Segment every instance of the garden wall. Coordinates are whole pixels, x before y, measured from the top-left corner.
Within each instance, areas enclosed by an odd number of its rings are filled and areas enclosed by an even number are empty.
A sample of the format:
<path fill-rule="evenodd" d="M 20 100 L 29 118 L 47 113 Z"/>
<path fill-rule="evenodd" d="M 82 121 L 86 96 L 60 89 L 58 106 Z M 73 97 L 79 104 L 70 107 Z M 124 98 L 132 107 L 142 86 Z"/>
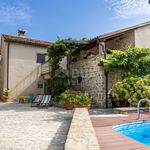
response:
<path fill-rule="evenodd" d="M 95 132 L 90 119 L 88 112 L 86 108 L 76 108 L 74 113 L 73 117 L 69 131 L 65 145 L 65 150 L 100 150 L 100 148 L 97 139 L 95 135 Z"/>

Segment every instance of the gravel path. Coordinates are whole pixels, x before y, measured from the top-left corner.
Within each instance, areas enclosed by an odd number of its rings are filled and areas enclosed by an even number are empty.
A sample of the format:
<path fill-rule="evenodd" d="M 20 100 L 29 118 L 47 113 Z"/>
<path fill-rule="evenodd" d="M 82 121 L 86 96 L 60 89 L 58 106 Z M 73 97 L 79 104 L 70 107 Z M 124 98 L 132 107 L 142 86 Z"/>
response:
<path fill-rule="evenodd" d="M 47 109 L 41 109 L 30 107 L 31 106 L 27 104 L 7 103 L 9 104 L 0 103 L 0 150 L 63 150 L 64 145 L 72 117 L 72 111 L 67 111 L 63 109 L 54 107 L 51 107 Z"/>

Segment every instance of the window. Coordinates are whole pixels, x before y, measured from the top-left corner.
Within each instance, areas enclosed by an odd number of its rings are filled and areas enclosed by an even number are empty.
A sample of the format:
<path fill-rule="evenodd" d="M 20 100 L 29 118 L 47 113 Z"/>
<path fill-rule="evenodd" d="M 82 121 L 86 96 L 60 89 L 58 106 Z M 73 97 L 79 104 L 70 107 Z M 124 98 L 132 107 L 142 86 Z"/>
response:
<path fill-rule="evenodd" d="M 45 54 L 39 53 L 37 53 L 37 63 L 45 63 Z"/>
<path fill-rule="evenodd" d="M 37 88 L 41 88 L 39 89 L 43 88 L 43 84 L 42 83 L 38 83 Z"/>
<path fill-rule="evenodd" d="M 82 83 L 82 77 L 80 75 L 78 78 L 78 84 Z"/>

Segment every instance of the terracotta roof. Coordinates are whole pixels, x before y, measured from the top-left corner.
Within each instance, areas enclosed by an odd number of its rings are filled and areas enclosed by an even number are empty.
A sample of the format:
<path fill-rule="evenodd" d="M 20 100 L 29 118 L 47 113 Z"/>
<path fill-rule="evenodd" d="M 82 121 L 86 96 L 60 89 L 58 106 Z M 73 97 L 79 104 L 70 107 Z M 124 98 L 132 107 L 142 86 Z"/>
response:
<path fill-rule="evenodd" d="M 16 36 L 3 34 L 2 37 L 4 37 L 4 40 L 7 41 L 18 43 L 26 44 L 39 46 L 43 47 L 47 47 L 52 45 L 53 43 L 47 41 L 37 40 L 29 38 Z"/>
<path fill-rule="evenodd" d="M 103 34 L 99 36 L 98 37 L 100 40 L 104 41 L 108 39 L 113 38 L 117 36 L 121 35 L 127 32 L 129 32 L 138 28 L 143 27 L 149 25 L 150 25 L 150 20 L 149 22 L 145 22 L 137 25 L 132 26 L 122 29 L 112 32 L 104 34 Z M 89 42 L 94 42 L 97 38 L 96 36 L 96 38 L 94 38 Z"/>

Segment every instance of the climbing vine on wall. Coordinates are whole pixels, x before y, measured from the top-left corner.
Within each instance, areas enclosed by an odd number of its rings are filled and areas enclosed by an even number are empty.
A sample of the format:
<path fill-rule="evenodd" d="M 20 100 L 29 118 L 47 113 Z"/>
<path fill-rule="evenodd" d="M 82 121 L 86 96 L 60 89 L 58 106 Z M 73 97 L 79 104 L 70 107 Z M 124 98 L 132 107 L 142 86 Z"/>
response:
<path fill-rule="evenodd" d="M 56 41 L 53 45 L 48 48 L 48 61 L 53 73 L 52 76 L 54 75 L 56 70 L 59 69 L 61 60 L 66 56 L 71 56 L 74 51 L 84 46 L 86 43 L 88 39 L 87 38 L 83 38 L 81 41 L 73 40 L 71 39 L 73 38 L 69 38 L 66 40 L 60 40 L 60 39 Z"/>
<path fill-rule="evenodd" d="M 128 74 L 127 75 L 143 76 L 149 74 L 150 74 L 150 49 L 146 48 L 132 48 L 128 47 L 125 51 L 112 50 L 108 50 L 112 53 L 107 55 L 107 60 L 102 59 L 102 60 L 104 64 L 104 68 L 109 71 L 110 70 L 114 69 L 112 68 L 117 68 L 124 69 L 126 70 Z"/>
<path fill-rule="evenodd" d="M 50 90 L 54 96 L 57 95 L 58 95 L 63 92 L 68 88 L 69 88 L 69 83 L 68 76 L 65 74 L 63 74 L 63 79 L 62 77 L 62 73 L 58 74 L 56 73 L 59 68 L 60 70 L 60 64 L 62 60 L 66 55 L 67 57 L 72 55 L 72 53 L 78 49 L 79 49 L 86 45 L 86 44 L 88 40 L 87 38 L 83 38 L 83 39 L 79 41 L 71 39 L 73 38 L 67 38 L 69 39 L 62 40 L 58 39 L 53 45 L 48 48 L 48 62 L 50 66 L 51 70 L 51 77 L 50 81 L 51 83 Z M 59 90 L 60 89 L 62 90 Z"/>
<path fill-rule="evenodd" d="M 148 48 L 130 48 L 130 47 L 125 50 L 126 51 L 110 50 L 110 54 L 107 55 L 107 60 L 101 59 L 101 60 L 103 63 L 104 68 L 108 71 L 110 71 L 115 68 L 122 69 L 126 70 L 122 77 L 122 80 L 118 82 L 113 85 L 113 96 L 115 99 L 122 100 L 126 100 L 131 104 L 135 106 L 136 106 L 139 99 L 144 98 L 150 98 L 150 49 Z"/>

